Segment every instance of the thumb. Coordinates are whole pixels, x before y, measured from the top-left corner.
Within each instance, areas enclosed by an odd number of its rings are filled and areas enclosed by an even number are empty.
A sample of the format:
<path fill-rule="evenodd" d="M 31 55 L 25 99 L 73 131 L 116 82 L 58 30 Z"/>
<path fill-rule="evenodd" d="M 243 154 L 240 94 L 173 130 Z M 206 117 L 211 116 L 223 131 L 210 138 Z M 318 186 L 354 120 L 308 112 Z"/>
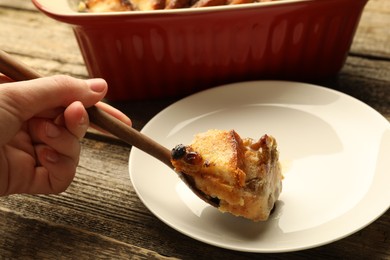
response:
<path fill-rule="evenodd" d="M 10 112 L 15 116 L 19 118 L 22 122 L 44 111 L 60 107 L 64 108 L 75 101 L 79 101 L 86 107 L 90 107 L 102 99 L 105 95 L 107 91 L 107 84 L 104 80 L 100 79 L 83 80 L 74 78 L 69 76 L 60 75 L 13 83 L 6 83 L 1 85 L 0 100 L 0 106 L 7 106 L 6 110 Z"/>

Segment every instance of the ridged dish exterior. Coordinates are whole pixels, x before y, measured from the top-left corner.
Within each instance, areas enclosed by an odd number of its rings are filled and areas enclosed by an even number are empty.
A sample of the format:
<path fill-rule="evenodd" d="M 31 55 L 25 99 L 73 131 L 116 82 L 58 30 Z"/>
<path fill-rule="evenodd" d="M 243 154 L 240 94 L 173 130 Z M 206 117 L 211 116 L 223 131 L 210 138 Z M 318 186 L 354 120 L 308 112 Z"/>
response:
<path fill-rule="evenodd" d="M 104 77 L 111 87 L 107 98 L 114 100 L 129 100 L 184 96 L 209 87 L 232 82 L 263 79 L 312 80 L 337 74 L 343 66 L 362 12 L 367 0 L 315 0 L 268 6 L 261 6 L 223 10 L 202 12 L 151 14 L 132 16 L 92 18 L 72 25 L 89 73 L 91 77 Z"/>

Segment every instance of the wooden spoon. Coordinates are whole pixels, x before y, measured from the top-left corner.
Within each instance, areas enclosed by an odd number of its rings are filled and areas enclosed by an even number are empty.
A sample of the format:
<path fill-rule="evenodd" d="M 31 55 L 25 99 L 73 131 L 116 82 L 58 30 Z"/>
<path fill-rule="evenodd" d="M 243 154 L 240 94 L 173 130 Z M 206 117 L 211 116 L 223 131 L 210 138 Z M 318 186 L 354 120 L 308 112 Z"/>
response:
<path fill-rule="evenodd" d="M 90 122 L 104 130 L 112 134 L 127 143 L 137 148 L 154 157 L 164 163 L 172 169 L 173 169 L 171 162 L 171 151 L 155 141 L 131 127 L 130 127 L 121 121 L 95 106 L 87 108 Z M 0 50 L 0 72 L 13 80 L 18 81 L 29 80 L 41 77 L 42 76 L 21 62 L 12 57 L 4 51 Z M 215 207 L 219 207 L 219 201 L 207 195 L 196 187 L 193 178 L 181 172 L 177 172 L 178 175 L 195 194 L 202 200 Z"/>

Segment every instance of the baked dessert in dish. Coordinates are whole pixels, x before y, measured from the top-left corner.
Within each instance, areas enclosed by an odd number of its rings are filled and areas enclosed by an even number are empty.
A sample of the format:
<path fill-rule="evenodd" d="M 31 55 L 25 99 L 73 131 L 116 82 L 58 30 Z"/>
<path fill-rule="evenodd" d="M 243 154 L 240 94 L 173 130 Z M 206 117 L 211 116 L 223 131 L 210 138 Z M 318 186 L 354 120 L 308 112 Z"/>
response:
<path fill-rule="evenodd" d="M 269 2 L 277 0 L 81 0 L 79 3 L 79 11 L 84 12 L 104 12 L 127 11 L 138 11 L 155 10 L 168 9 L 189 8 L 193 8 L 210 6 L 231 5 L 248 3 L 265 2 Z"/>
<path fill-rule="evenodd" d="M 223 212 L 228 212 L 234 215 L 243 217 L 255 221 L 264 221 L 268 219 L 282 190 L 282 178 L 281 167 L 279 161 L 279 155 L 275 138 L 269 135 L 264 135 L 258 140 L 247 138 L 242 139 L 234 130 L 216 130 L 212 129 L 204 133 L 197 134 L 190 145 L 177 145 L 172 151 L 172 157 L 171 161 L 176 171 L 181 172 L 192 177 L 197 188 L 209 196 L 219 201 L 219 205 L 218 209 Z"/>

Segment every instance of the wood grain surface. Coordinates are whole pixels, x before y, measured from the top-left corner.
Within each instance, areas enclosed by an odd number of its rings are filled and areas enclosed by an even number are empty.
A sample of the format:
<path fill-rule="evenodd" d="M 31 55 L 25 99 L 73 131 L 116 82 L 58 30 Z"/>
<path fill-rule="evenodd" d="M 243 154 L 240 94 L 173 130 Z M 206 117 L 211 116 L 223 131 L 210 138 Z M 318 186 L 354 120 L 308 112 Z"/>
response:
<path fill-rule="evenodd" d="M 273 254 L 258 254 L 237 252 L 219 248 L 202 243 L 185 236 L 164 224 L 147 209 L 138 198 L 131 184 L 128 173 L 128 159 L 130 148 L 117 140 L 91 131 L 82 141 L 82 152 L 80 162 L 75 179 L 67 191 L 59 195 L 40 196 L 22 195 L 14 195 L 0 198 L 0 259 L 163 259 L 168 258 L 191 259 L 368 259 L 390 259 L 390 210 L 370 225 L 358 232 L 336 242 L 316 248 L 291 253 Z M 82 78 L 88 77 L 83 61 L 71 28 L 39 13 L 29 0 L 0 0 L 0 48 L 18 58 L 45 75 L 66 74 Z M 364 10 L 351 50 L 344 67 L 337 77 L 314 82 L 343 92 L 355 97 L 373 107 L 390 121 L 390 0 L 370 0 Z M 176 100 L 172 99 L 135 102 L 112 102 L 112 104 L 125 112 L 132 118 L 135 128 L 140 129 L 157 113 Z"/>

